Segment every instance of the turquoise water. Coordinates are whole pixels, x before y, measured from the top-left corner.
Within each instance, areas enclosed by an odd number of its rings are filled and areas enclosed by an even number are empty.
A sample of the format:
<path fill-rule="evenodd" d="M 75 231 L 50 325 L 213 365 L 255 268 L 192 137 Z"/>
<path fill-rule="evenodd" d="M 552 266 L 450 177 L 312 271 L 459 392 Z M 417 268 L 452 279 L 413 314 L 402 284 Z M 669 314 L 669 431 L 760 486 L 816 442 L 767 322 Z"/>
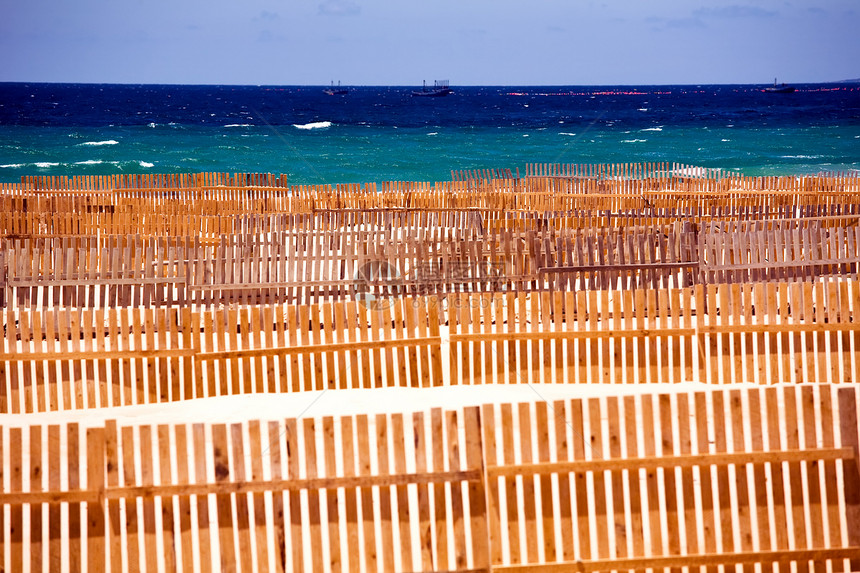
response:
<path fill-rule="evenodd" d="M 66 175 L 201 171 L 286 173 L 292 184 L 305 184 L 403 180 L 437 181 L 450 179 L 451 170 L 491 168 L 523 169 L 527 163 L 611 163 L 671 161 L 735 170 L 748 175 L 777 175 L 860 170 L 860 86 L 821 90 L 813 86 L 789 95 L 765 95 L 753 86 L 719 86 L 701 90 L 680 87 L 615 89 L 595 88 L 548 92 L 543 88 L 461 88 L 445 99 L 410 98 L 405 88 L 359 88 L 344 96 L 327 96 L 318 88 L 187 87 L 175 86 L 70 86 L 2 84 L 0 88 L 0 181 L 18 181 L 22 175 Z M 87 92 L 98 88 L 103 101 Z"/>

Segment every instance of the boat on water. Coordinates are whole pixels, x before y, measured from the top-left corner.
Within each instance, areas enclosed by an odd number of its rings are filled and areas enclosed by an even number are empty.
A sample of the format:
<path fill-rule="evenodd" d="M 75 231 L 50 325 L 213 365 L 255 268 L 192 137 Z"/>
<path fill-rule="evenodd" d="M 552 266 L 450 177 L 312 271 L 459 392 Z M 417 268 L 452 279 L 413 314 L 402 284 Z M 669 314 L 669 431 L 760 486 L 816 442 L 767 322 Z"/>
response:
<path fill-rule="evenodd" d="M 775 77 L 773 85 L 765 88 L 764 91 L 767 93 L 792 93 L 795 91 L 795 87 L 788 85 L 784 83 L 780 84 L 777 83 L 777 79 Z"/>
<path fill-rule="evenodd" d="M 332 81 L 331 86 L 323 90 L 325 94 L 332 95 L 344 95 L 348 93 L 348 89 L 340 87 L 342 86 L 339 80 L 337 86 L 335 86 L 333 80 Z"/>
<path fill-rule="evenodd" d="M 448 80 L 435 80 L 433 88 L 428 88 L 425 79 L 422 91 L 412 91 L 412 96 L 417 97 L 441 97 L 449 95 L 451 91 Z"/>

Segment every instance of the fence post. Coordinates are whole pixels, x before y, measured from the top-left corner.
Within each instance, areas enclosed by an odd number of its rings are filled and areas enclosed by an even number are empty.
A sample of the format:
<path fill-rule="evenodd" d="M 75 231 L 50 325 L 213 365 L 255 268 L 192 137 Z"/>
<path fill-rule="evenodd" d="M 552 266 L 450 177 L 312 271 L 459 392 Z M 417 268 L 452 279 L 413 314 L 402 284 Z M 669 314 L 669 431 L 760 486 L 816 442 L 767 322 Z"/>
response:
<path fill-rule="evenodd" d="M 705 343 L 709 341 L 702 329 L 707 313 L 705 286 L 700 283 L 693 286 L 693 297 L 695 301 L 696 312 L 695 319 L 695 332 L 693 336 L 695 340 L 695 348 L 694 352 L 697 358 L 697 382 L 704 383 L 711 382 L 708 378 L 708 356 L 705 347 Z M 692 354 L 688 359 L 692 361 L 693 357 Z"/>
<path fill-rule="evenodd" d="M 860 439 L 858 435 L 857 405 L 855 395 L 855 387 L 843 387 L 838 390 L 838 401 L 841 445 L 852 449 L 855 457 L 843 461 L 844 482 L 845 486 L 846 520 L 848 536 L 848 546 L 853 547 L 860 547 L 860 470 L 858 466 L 860 455 Z M 851 571 L 860 570 L 860 559 L 852 559 L 850 566 Z"/>
<path fill-rule="evenodd" d="M 90 572 L 106 570 L 105 519 L 104 487 L 105 475 L 105 428 L 88 428 L 86 432 L 87 448 L 87 490 L 94 494 L 95 499 L 87 502 L 87 569 Z"/>
<path fill-rule="evenodd" d="M 471 481 L 468 486 L 470 511 L 470 522 L 473 550 L 474 568 L 492 572 L 490 541 L 488 523 L 489 517 L 487 501 L 487 477 L 486 466 L 484 462 L 484 448 L 482 436 L 481 413 L 478 406 L 464 408 L 464 418 L 466 466 L 468 470 L 480 469 L 480 481 Z"/>
<path fill-rule="evenodd" d="M 0 309 L 5 308 L 7 303 L 7 283 L 8 285 L 7 277 L 6 248 L 0 250 Z"/>

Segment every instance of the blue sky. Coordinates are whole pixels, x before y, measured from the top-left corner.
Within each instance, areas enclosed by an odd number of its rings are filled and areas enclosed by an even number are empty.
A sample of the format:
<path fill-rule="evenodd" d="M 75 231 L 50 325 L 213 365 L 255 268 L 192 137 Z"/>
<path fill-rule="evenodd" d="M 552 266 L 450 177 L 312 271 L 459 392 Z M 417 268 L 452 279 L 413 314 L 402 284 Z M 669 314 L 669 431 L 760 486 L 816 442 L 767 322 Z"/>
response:
<path fill-rule="evenodd" d="M 767 83 L 776 76 L 790 83 L 828 81 L 860 77 L 860 3 L 856 0 L 615 0 L 57 0 L 4 0 L 0 30 L 0 81 L 244 84 L 325 84 L 337 79 L 348 85 L 417 85 L 424 79 L 447 78 L 455 85 L 558 85 L 697 83 Z"/>

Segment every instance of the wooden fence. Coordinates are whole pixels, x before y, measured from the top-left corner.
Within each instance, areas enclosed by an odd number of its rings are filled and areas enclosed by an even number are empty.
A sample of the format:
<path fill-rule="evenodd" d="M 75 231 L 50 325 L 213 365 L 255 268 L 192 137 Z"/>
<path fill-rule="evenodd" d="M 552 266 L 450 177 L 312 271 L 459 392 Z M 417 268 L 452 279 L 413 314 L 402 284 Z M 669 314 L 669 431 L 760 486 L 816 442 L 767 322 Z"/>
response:
<path fill-rule="evenodd" d="M 0 356 L 0 412 L 30 412 L 163 402 L 210 396 L 267 392 L 292 392 L 335 388 L 412 387 L 492 383 L 644 383 L 696 381 L 711 383 L 860 383 L 860 281 L 836 279 L 815 282 L 708 285 L 686 288 L 453 294 L 441 300 L 435 296 L 373 298 L 306 305 L 269 305 L 201 310 L 161 308 L 6 310 L 6 335 Z"/>
<path fill-rule="evenodd" d="M 383 304 L 349 301 L 316 305 L 271 306 L 192 312 L 191 308 L 20 312 L 6 314 L 6 338 L 0 358 L 0 412 L 31 412 L 153 403 L 231 394 L 353 388 L 434 386 L 443 384 L 440 330 L 436 298 L 387 298 Z"/>
<path fill-rule="evenodd" d="M 75 424 L 2 428 L 0 440 L 3 474 L 0 513 L 0 560 L 8 571 L 76 570 L 103 571 L 395 571 L 520 572 L 658 570 L 759 564 L 767 571 L 857 570 L 860 565 L 860 482 L 856 388 L 822 384 L 674 394 L 657 394 L 469 407 L 460 410 L 261 421 L 225 425 L 179 424 L 120 426 L 115 422 L 84 429 Z"/>
<path fill-rule="evenodd" d="M 703 284 L 806 281 L 828 276 L 857 277 L 860 266 L 860 228 L 855 217 L 836 217 L 709 223 L 699 226 L 680 221 L 670 225 L 645 227 L 633 226 L 586 229 L 547 228 L 521 232 L 492 230 L 465 219 L 451 219 L 462 227 L 363 225 L 319 229 L 312 227 L 319 219 L 309 216 L 292 227 L 269 227 L 270 232 L 199 237 L 86 236 L 5 240 L 0 256 L 0 305 L 13 308 L 65 306 L 89 308 L 187 306 L 289 302 L 309 303 L 354 298 L 358 284 L 381 296 L 392 294 L 445 294 L 464 292 L 677 288 Z"/>
<path fill-rule="evenodd" d="M 30 190 L 63 191 L 96 191 L 120 189 L 223 187 L 287 187 L 287 175 L 266 173 L 176 173 L 172 174 L 120 174 L 93 176 L 22 176 L 20 183 L 0 183 L 0 190 L 6 193 Z M 784 183 L 803 177 L 746 177 L 720 169 L 688 165 L 676 162 L 604 164 L 548 164 L 528 163 L 523 170 L 524 176 L 530 178 L 551 177 L 558 178 L 638 180 L 651 179 L 730 179 L 765 182 L 758 185 L 767 185 L 778 179 Z M 452 181 L 469 181 L 520 178 L 518 167 L 513 170 L 509 168 L 452 170 Z M 856 174 L 836 173 L 816 176 L 842 181 L 856 180 Z"/>
<path fill-rule="evenodd" d="M 507 168 L 502 169 L 484 169 L 462 170 L 452 170 L 451 175 L 452 181 L 470 181 L 508 179 L 520 179 L 518 167 L 515 172 Z"/>
<path fill-rule="evenodd" d="M 676 163 L 661 162 L 657 163 L 594 164 L 545 164 L 531 163 L 526 165 L 525 177 L 552 177 L 578 179 L 653 179 L 670 177 L 676 172 L 680 173 L 682 166 Z M 704 172 L 705 168 L 697 168 Z M 715 173 L 720 170 L 710 170 Z"/>
<path fill-rule="evenodd" d="M 212 208 L 183 208 L 178 202 L 164 209 L 135 201 L 119 210 L 117 205 L 89 206 L 77 198 L 70 202 L 78 205 L 60 209 L 35 209 L 28 205 L 12 205 L 0 212 L 0 239 L 26 239 L 83 236 L 139 234 L 146 236 L 205 237 L 239 233 L 250 234 L 285 231 L 308 225 L 300 222 L 311 221 L 314 229 L 342 229 L 362 225 L 366 228 L 415 227 L 426 220 L 426 228 L 463 229 L 524 232 L 548 229 L 580 229 L 667 226 L 683 221 L 695 225 L 723 221 L 828 218 L 842 219 L 846 225 L 854 226 L 860 213 L 860 202 L 840 201 L 816 204 L 796 205 L 790 200 L 781 205 L 771 201 L 745 205 L 732 205 L 730 201 L 719 199 L 706 206 L 704 200 L 678 194 L 663 194 L 658 204 L 639 196 L 631 198 L 632 205 L 600 204 L 605 198 L 584 197 L 567 200 L 547 193 L 550 202 L 537 210 L 528 205 L 518 205 L 523 196 L 506 197 L 488 194 L 482 206 L 470 207 L 470 199 L 445 200 L 409 201 L 393 200 L 384 205 L 380 199 L 327 201 L 320 206 L 315 199 L 284 195 L 279 198 L 249 199 L 231 199 L 225 191 L 221 200 L 211 200 Z"/>
<path fill-rule="evenodd" d="M 640 289 L 613 291 L 457 295 L 449 300 L 451 378 L 454 383 L 625 383 L 698 381 L 711 383 L 840 382 L 860 382 L 860 364 L 856 358 L 860 344 L 860 330 L 854 317 L 860 301 L 857 283 L 829 282 L 814 283 L 775 283 L 748 285 L 713 285 L 691 289 Z"/>
<path fill-rule="evenodd" d="M 88 176 L 22 176 L 21 182 L 16 184 L 0 183 L 0 192 L 11 193 L 36 190 L 57 191 L 97 191 L 122 189 L 169 188 L 185 188 L 209 186 L 252 186 L 287 187 L 286 176 L 267 173 L 210 173 L 139 174 L 120 174 Z"/>
<path fill-rule="evenodd" d="M 774 280 L 794 280 L 816 275 L 848 273 L 856 275 L 860 261 L 860 218 L 829 217 L 812 219 L 793 219 L 762 221 L 728 221 L 704 224 L 698 236 L 698 255 L 700 278 L 701 282 L 744 282 Z"/>
<path fill-rule="evenodd" d="M 673 208 L 679 205 L 707 212 L 716 209 L 772 209 L 786 207 L 824 206 L 857 212 L 860 178 L 856 175 L 781 177 L 745 177 L 734 174 L 701 176 L 702 171 L 682 166 L 654 168 L 648 165 L 620 165 L 616 166 L 589 166 L 581 175 L 555 175 L 551 173 L 581 173 L 579 169 L 534 168 L 540 174 L 517 178 L 494 172 L 503 177 L 475 179 L 464 174 L 464 180 L 436 182 L 390 182 L 286 187 L 284 179 L 266 175 L 234 177 L 226 184 L 218 174 L 192 174 L 193 184 L 183 180 L 153 180 L 153 186 L 126 186 L 118 175 L 116 185 L 107 180 L 96 189 L 82 189 L 44 182 L 4 185 L 0 190 L 3 212 L 62 213 L 69 209 L 82 214 L 123 213 L 130 209 L 138 213 L 170 211 L 173 215 L 236 214 L 239 208 L 258 213 L 285 212 L 297 213 L 336 209 L 475 209 L 543 211 L 567 211 L 586 209 L 615 212 L 636 211 L 645 214 L 656 208 Z"/>

